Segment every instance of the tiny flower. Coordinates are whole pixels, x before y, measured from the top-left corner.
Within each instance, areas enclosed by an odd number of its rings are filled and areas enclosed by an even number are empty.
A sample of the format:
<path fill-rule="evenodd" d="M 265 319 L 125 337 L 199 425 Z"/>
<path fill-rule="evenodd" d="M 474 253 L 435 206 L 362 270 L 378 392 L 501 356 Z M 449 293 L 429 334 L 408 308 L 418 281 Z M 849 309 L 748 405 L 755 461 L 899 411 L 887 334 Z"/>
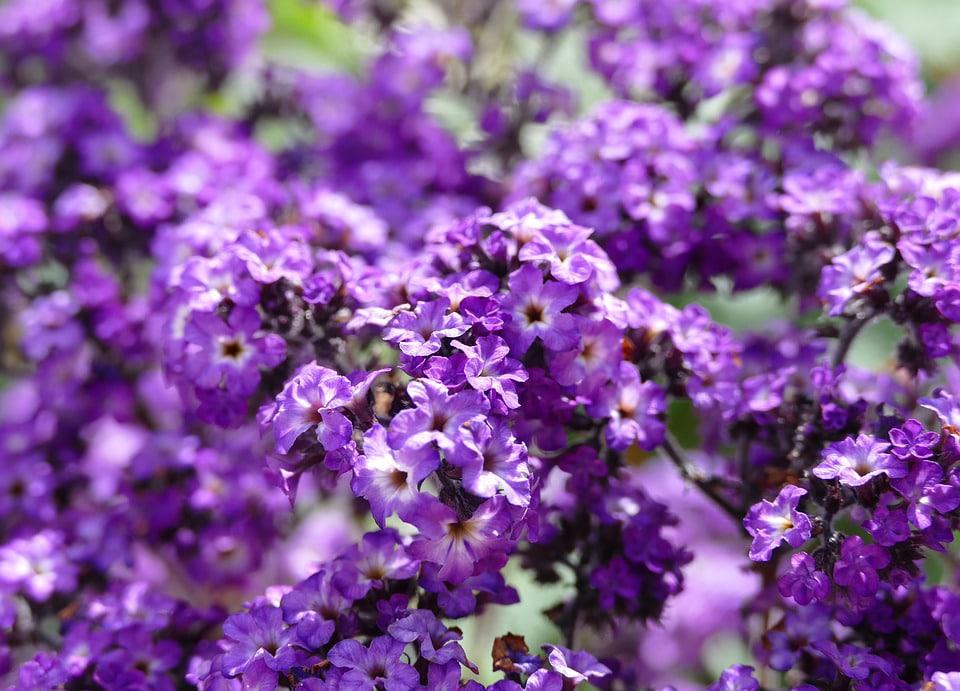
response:
<path fill-rule="evenodd" d="M 956 441 L 960 442 L 960 400 L 946 391 L 940 390 L 934 398 L 922 398 L 918 401 L 921 407 L 934 411 L 940 420 L 943 430 Z"/>
<path fill-rule="evenodd" d="M 830 445 L 824 450 L 822 461 L 812 471 L 815 476 L 821 479 L 836 479 L 842 484 L 853 487 L 863 486 L 874 477 L 885 475 L 892 478 L 901 478 L 907 474 L 907 467 L 904 461 L 888 453 L 889 445 L 868 434 L 862 433 L 855 439 L 851 437 Z"/>
<path fill-rule="evenodd" d="M 477 668 L 467 658 L 463 649 L 459 642 L 462 638 L 458 629 L 449 629 L 428 610 L 415 610 L 389 626 L 388 633 L 396 639 L 404 643 L 418 643 L 421 657 L 435 664 L 440 665 L 455 661 L 477 673 Z"/>
<path fill-rule="evenodd" d="M 486 422 L 474 422 L 469 425 L 470 434 L 463 437 L 460 443 L 451 450 L 446 460 L 462 469 L 462 479 L 465 487 L 479 497 L 492 497 L 501 491 L 509 503 L 518 506 L 527 506 L 530 501 L 530 481 L 526 447 L 516 442 L 508 424 L 502 418 L 491 418 Z"/>
<path fill-rule="evenodd" d="M 339 688 L 350 689 L 368 689 L 385 688 L 391 691 L 415 691 L 420 688 L 419 675 L 413 667 L 401 661 L 405 643 L 390 636 L 380 636 L 373 639 L 367 648 L 354 639 L 343 640 L 332 647 L 327 657 L 331 664 L 346 671 L 339 680 Z"/>
<path fill-rule="evenodd" d="M 904 459 L 914 458 L 919 459 L 928 459 L 932 457 L 940 438 L 937 433 L 926 430 L 922 424 L 917 419 L 909 419 L 900 427 L 891 429 L 889 435 L 891 446 L 890 452 L 899 458 Z"/>
<path fill-rule="evenodd" d="M 931 681 L 934 686 L 932 691 L 960 691 L 960 672 L 936 672 L 931 676 Z"/>
<path fill-rule="evenodd" d="M 880 546 L 865 544 L 861 537 L 854 535 L 846 538 L 841 546 L 840 556 L 834 566 L 833 576 L 836 583 L 846 587 L 859 596 L 868 597 L 874 595 L 879 587 L 879 580 L 878 571 L 886 567 L 890 562 L 890 557 L 888 552 Z"/>
<path fill-rule="evenodd" d="M 401 581 L 414 577 L 419 570 L 419 563 L 409 556 L 396 531 L 388 529 L 365 534 L 359 545 L 353 547 L 342 555 L 343 568 L 334 576 L 334 581 L 344 594 L 353 599 L 361 599 L 372 589 L 382 589 L 389 581 Z"/>
<path fill-rule="evenodd" d="M 847 252 L 837 257 L 823 269 L 818 294 L 827 306 L 831 316 L 840 316 L 854 299 L 867 294 L 882 284 L 884 280 L 881 268 L 893 260 L 895 252 L 893 247 L 884 243 L 875 241 L 859 244 Z"/>
<path fill-rule="evenodd" d="M 352 390 L 349 380 L 330 369 L 313 362 L 303 366 L 288 382 L 277 398 L 277 403 L 272 422 L 277 452 L 286 454 L 301 435 L 316 425 L 316 437 L 327 451 L 333 451 L 345 445 L 352 435 L 352 423 L 338 410 L 352 402 Z"/>
<path fill-rule="evenodd" d="M 226 321 L 214 313 L 195 312 L 187 324 L 184 337 L 188 345 L 184 369 L 185 373 L 194 385 L 207 389 L 223 388 L 244 395 L 252 393 L 260 382 L 260 367 L 273 368 L 285 358 L 285 344 L 280 335 L 260 332 L 261 320 L 255 309 L 237 306 L 233 309 Z"/>
<path fill-rule="evenodd" d="M 573 225 L 547 225 L 536 232 L 531 240 L 524 244 L 519 253 L 519 260 L 546 266 L 551 276 L 557 280 L 572 285 L 582 283 L 596 274 L 598 281 L 603 289 L 614 290 L 619 282 L 610 260 L 594 241 L 589 239 L 593 232 L 591 229 Z"/>
<path fill-rule="evenodd" d="M 354 476 L 351 485 L 354 494 L 367 500 L 370 504 L 371 513 L 380 526 L 384 525 L 386 518 L 396 512 L 405 520 L 416 503 L 420 493 L 418 489 L 420 483 L 438 467 L 440 460 L 436 449 L 429 445 L 421 446 L 405 445 L 398 449 L 391 448 L 386 429 L 378 424 L 370 428 L 364 435 L 363 453 L 353 467 Z"/>
<path fill-rule="evenodd" d="M 416 357 L 430 356 L 440 350 L 442 339 L 459 337 L 471 328 L 459 314 L 449 312 L 450 302 L 445 297 L 436 300 L 419 303 L 413 311 L 407 310 L 401 311 L 388 325 L 382 336 L 387 342 L 397 345 L 404 354 Z"/>
<path fill-rule="evenodd" d="M 554 281 L 544 282 L 542 272 L 532 265 L 525 265 L 513 273 L 509 279 L 510 290 L 502 305 L 504 312 L 511 316 L 511 320 L 505 329 L 506 338 L 514 353 L 522 356 L 536 339 L 541 339 L 546 347 L 553 350 L 564 350 L 575 346 L 577 337 L 573 317 L 562 311 L 576 301 L 578 293 L 577 287 Z"/>
<path fill-rule="evenodd" d="M 753 667 L 746 665 L 734 665 L 723 671 L 718 681 L 707 687 L 708 691 L 755 691 L 760 688 L 760 684 L 753 675 Z"/>
<path fill-rule="evenodd" d="M 574 684 L 589 682 L 593 679 L 602 679 L 611 674 L 610 668 L 600 662 L 592 655 L 585 651 L 574 651 L 560 646 L 550 645 L 544 645 L 543 649 L 547 654 L 547 660 L 553 669 Z"/>
<path fill-rule="evenodd" d="M 815 601 L 821 601 L 826 598 L 830 591 L 830 582 L 826 574 L 816 568 L 813 558 L 805 552 L 798 552 L 791 556 L 790 568 L 778 579 L 778 589 L 783 597 L 791 597 L 799 605 L 805 605 Z"/>
<path fill-rule="evenodd" d="M 621 358 L 623 331 L 608 320 L 595 321 L 579 317 L 576 324 L 581 338 L 577 347 L 551 353 L 550 372 L 559 383 L 565 385 L 574 385 L 597 376 L 608 376 L 612 379 L 616 373 Z"/>
<path fill-rule="evenodd" d="M 441 565 L 438 574 L 440 579 L 456 584 L 461 582 L 485 566 L 496 566 L 505 563 L 510 545 L 505 536 L 510 520 L 503 497 L 497 496 L 489 499 L 479 506 L 469 518 L 461 518 L 449 507 L 437 500 L 424 496 L 424 501 L 411 518 L 422 534 L 410 546 L 408 550 L 412 557 Z"/>
<path fill-rule="evenodd" d="M 960 490 L 955 485 L 941 483 L 943 472 L 939 464 L 931 461 L 918 461 L 905 477 L 891 481 L 891 486 L 908 501 L 908 514 L 911 520 L 919 529 L 924 530 L 930 527 L 935 513 L 946 514 L 960 506 Z"/>
<path fill-rule="evenodd" d="M 877 544 L 884 546 L 892 546 L 909 539 L 911 533 L 907 518 L 907 513 L 901 508 L 891 508 L 881 503 L 874 511 L 872 517 L 863 524 Z"/>
<path fill-rule="evenodd" d="M 607 443 L 615 450 L 624 450 L 634 443 L 644 450 L 652 450 L 662 443 L 666 428 L 662 419 L 666 407 L 664 391 L 655 382 L 641 382 L 637 366 L 621 361 L 616 380 L 597 397 L 597 402 L 588 407 L 588 412 L 593 415 L 610 418 L 606 428 Z"/>
<path fill-rule="evenodd" d="M 284 623 L 281 609 L 270 605 L 261 605 L 248 612 L 242 612 L 230 616 L 223 625 L 224 636 L 229 646 L 224 657 L 224 670 L 231 676 L 242 674 L 249 666 L 261 660 L 273 672 L 285 671 L 296 661 L 296 653 L 290 645 L 294 632 Z"/>
<path fill-rule="evenodd" d="M 418 379 L 407 385 L 407 394 L 417 407 L 402 411 L 391 421 L 389 432 L 390 444 L 395 448 L 404 445 L 419 447 L 435 442 L 441 449 L 452 449 L 464 432 L 463 427 L 471 421 L 482 419 L 489 410 L 489 403 L 482 393 L 475 391 L 462 391 L 451 394 L 444 384 L 428 379 Z"/>
<path fill-rule="evenodd" d="M 516 389 L 517 383 L 528 380 L 528 374 L 519 361 L 509 357 L 510 347 L 498 336 L 487 336 L 478 338 L 475 346 L 466 346 L 456 341 L 452 344 L 468 356 L 463 368 L 467 381 L 475 390 L 485 392 L 494 391 L 508 408 L 516 410 L 520 405 Z"/>
<path fill-rule="evenodd" d="M 794 485 L 785 485 L 773 502 L 764 500 L 753 505 L 744 520 L 744 526 L 753 539 L 749 554 L 750 559 L 757 561 L 767 561 L 771 558 L 773 550 L 784 540 L 792 547 L 798 547 L 812 536 L 812 527 L 809 517 L 804 513 L 796 510 L 801 498 L 808 492 Z"/>
<path fill-rule="evenodd" d="M 852 644 L 844 644 L 838 648 L 837 644 L 831 641 L 825 641 L 814 644 L 814 648 L 834 663 L 842 674 L 854 680 L 866 680 L 874 669 L 889 675 L 893 672 L 890 663 L 878 656 L 870 653 L 863 648 Z"/>
<path fill-rule="evenodd" d="M 47 529 L 27 538 L 16 539 L 0 547 L 0 586 L 15 590 L 20 589 L 29 597 L 38 602 L 45 602 L 56 592 L 70 592 L 75 587 L 77 575 L 75 566 L 68 559 L 63 547 L 63 535 Z"/>

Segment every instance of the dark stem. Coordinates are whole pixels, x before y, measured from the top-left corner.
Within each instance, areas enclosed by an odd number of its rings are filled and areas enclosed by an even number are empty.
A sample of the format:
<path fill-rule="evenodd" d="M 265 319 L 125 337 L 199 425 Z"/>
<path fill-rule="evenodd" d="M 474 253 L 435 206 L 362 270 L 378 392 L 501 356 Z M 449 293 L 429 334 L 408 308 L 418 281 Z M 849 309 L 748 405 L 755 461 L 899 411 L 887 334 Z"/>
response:
<path fill-rule="evenodd" d="M 844 362 L 856 337 L 873 317 L 875 313 L 870 312 L 857 316 L 845 324 L 838 338 L 837 348 L 832 359 L 832 366 L 837 367 Z"/>
<path fill-rule="evenodd" d="M 729 515 L 739 524 L 743 518 L 741 511 L 724 496 L 718 490 L 716 481 L 702 475 L 699 469 L 688 459 L 683 455 L 677 442 L 671 435 L 667 434 L 663 443 L 663 447 L 667 455 L 679 470 L 683 478 L 693 483 L 716 504 Z"/>

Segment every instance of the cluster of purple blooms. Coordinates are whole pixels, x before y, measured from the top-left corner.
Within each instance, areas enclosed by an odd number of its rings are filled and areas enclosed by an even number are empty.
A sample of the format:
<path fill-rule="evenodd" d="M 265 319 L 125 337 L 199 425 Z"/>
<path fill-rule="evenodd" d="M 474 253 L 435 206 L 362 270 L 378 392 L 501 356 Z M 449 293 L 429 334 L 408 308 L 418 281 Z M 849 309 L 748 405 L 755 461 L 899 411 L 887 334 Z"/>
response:
<path fill-rule="evenodd" d="M 960 175 L 872 159 L 881 134 L 906 128 L 924 107 L 915 60 L 894 36 L 839 0 L 581 0 L 493 0 L 437 4 L 449 29 L 409 25 L 400 1 L 327 3 L 373 51 L 358 74 L 310 72 L 264 59 L 255 47 L 269 16 L 260 0 L 12 1 L 0 8 L 3 108 L 0 143 L 0 679 L 12 689 L 327 689 L 565 691 L 582 684 L 605 688 L 960 690 L 960 593 L 950 549 L 960 516 Z M 529 130 L 577 111 L 573 91 L 547 77 L 545 61 L 566 33 L 617 97 L 552 131 L 540 152 L 527 151 Z M 775 292 L 784 319 L 755 330 L 735 332 L 686 299 L 689 290 L 751 291 Z M 525 593 L 517 574 L 558 594 L 545 613 L 554 641 L 531 649 L 523 616 L 483 641 L 469 640 L 498 608 L 517 613 Z M 673 670 L 656 663 L 669 650 L 657 627 L 675 631 L 674 650 L 731 630 L 745 640 L 748 659 L 712 676 L 700 656 Z M 850 353 L 875 322 L 886 322 L 902 338 L 878 371 L 856 365 Z M 488 69 L 497 32 L 541 44 L 541 56 L 503 74 Z M 257 85 L 226 116 L 176 107 L 221 99 L 230 80 Z M 745 580 L 733 604 L 697 594 L 707 552 L 713 581 Z M 153 119 L 145 134 L 116 109 L 116 83 L 141 100 Z M 448 132 L 435 106 L 452 97 L 470 114 L 471 137 Z M 700 610 L 728 607 L 738 620 L 675 623 L 701 597 Z M 709 507 L 701 513 L 668 486 L 675 477 Z M 492 668 L 476 656 L 492 646 Z"/>

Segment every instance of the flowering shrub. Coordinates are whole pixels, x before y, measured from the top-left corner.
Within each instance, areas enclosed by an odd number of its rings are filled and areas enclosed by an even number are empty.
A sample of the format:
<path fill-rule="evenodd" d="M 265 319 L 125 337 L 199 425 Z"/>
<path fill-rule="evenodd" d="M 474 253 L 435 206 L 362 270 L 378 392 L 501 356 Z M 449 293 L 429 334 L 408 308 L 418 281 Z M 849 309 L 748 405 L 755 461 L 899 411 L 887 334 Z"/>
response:
<path fill-rule="evenodd" d="M 3 112 L 0 121 L 0 456 L 0 674 L 13 689 L 329 689 L 557 691 L 575 688 L 960 689 L 960 598 L 950 550 L 960 516 L 960 340 L 960 175 L 881 158 L 929 116 L 915 58 L 894 34 L 841 0 L 481 0 L 411 9 L 394 0 L 264 3 L 259 0 L 11 0 L 0 9 Z M 317 24 L 331 44 L 347 35 L 353 69 L 309 70 L 262 49 L 271 11 Z M 778 317 L 735 331 L 690 297 L 773 295 Z M 561 46 L 574 49 L 605 98 L 585 108 L 572 80 L 550 73 Z M 850 355 L 878 322 L 901 334 L 872 371 Z M 703 649 L 724 631 L 743 641 L 738 664 L 710 671 Z M 540 646 L 528 598 L 540 589 L 551 634 Z M 490 612 L 509 607 L 510 627 L 490 631 Z M 917 136 L 915 151 L 929 161 L 931 139 Z"/>

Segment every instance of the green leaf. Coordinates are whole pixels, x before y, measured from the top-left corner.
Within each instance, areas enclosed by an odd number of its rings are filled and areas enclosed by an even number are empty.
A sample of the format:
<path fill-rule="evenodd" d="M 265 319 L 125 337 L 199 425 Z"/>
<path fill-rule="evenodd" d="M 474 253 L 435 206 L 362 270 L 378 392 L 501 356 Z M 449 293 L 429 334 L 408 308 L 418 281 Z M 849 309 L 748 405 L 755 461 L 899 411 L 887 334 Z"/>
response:
<path fill-rule="evenodd" d="M 318 3 L 305 0 L 270 0 L 269 6 L 272 19 L 272 28 L 262 40 L 262 49 L 267 58 L 280 63 L 307 69 L 331 69 L 354 72 L 360 70 L 366 42 L 359 32 L 341 22 L 330 10 Z"/>

